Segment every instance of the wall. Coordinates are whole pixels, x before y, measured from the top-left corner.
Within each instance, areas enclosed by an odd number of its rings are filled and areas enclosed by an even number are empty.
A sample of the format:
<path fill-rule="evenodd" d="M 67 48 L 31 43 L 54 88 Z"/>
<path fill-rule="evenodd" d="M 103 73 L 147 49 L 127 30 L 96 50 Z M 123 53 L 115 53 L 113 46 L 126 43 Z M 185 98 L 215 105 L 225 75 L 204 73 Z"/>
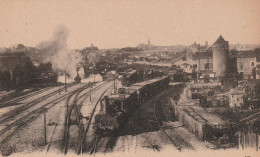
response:
<path fill-rule="evenodd" d="M 230 107 L 237 107 L 241 108 L 243 105 L 243 94 L 230 94 L 229 97 Z"/>
<path fill-rule="evenodd" d="M 256 59 L 256 79 L 260 79 L 260 56 L 257 56 Z"/>
<path fill-rule="evenodd" d="M 244 78 L 247 78 L 246 75 L 252 75 L 252 71 L 255 66 L 256 68 L 256 58 L 237 58 L 237 71 L 240 72 L 238 73 L 243 72 L 244 76 Z M 252 64 L 253 62 L 253 66 Z"/>
<path fill-rule="evenodd" d="M 260 135 L 257 133 L 255 133 L 251 131 L 240 131 L 238 132 L 238 136 L 239 140 L 238 138 L 239 148 L 241 150 L 250 149 L 259 150 L 260 148 L 259 142 L 260 140 Z"/>
<path fill-rule="evenodd" d="M 228 49 L 226 45 L 220 44 L 215 44 L 213 50 L 213 71 L 216 72 L 216 77 L 222 76 L 220 77 L 222 77 L 226 75 L 227 71 L 227 65 L 228 53 Z"/>
<path fill-rule="evenodd" d="M 205 124 L 194 119 L 193 117 L 183 110 L 179 110 L 178 119 L 180 124 L 185 126 L 188 130 L 195 134 L 196 137 L 200 140 L 207 140 L 203 137 L 205 136 L 204 133 Z"/>
<path fill-rule="evenodd" d="M 177 61 L 174 63 L 173 64 L 173 65 L 180 66 L 185 63 L 190 65 L 193 66 L 195 64 L 197 64 L 197 61 L 189 57 L 185 57 L 187 58 L 183 60 L 184 59 L 181 59 Z"/>
<path fill-rule="evenodd" d="M 205 64 L 208 63 L 210 63 L 210 67 L 209 70 L 212 70 L 213 68 L 213 59 L 211 58 L 200 58 L 200 60 L 199 58 L 197 62 L 198 68 L 198 70 L 202 71 L 207 69 L 205 69 Z"/>

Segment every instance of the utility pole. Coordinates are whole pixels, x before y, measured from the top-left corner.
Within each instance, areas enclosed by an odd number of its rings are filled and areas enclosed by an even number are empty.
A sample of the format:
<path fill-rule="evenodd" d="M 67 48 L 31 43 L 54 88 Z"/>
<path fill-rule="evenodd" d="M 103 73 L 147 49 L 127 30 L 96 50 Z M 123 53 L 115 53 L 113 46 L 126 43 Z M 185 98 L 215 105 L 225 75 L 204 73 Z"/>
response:
<path fill-rule="evenodd" d="M 199 70 L 197 70 L 197 83 L 199 79 Z"/>
<path fill-rule="evenodd" d="M 116 94 L 115 83 L 115 75 L 114 78 L 114 94 Z"/>
<path fill-rule="evenodd" d="M 67 88 L 66 81 L 66 69 L 65 71 L 65 92 L 67 92 Z"/>
<path fill-rule="evenodd" d="M 90 103 L 91 101 L 91 97 L 92 87 L 92 83 L 89 84 L 91 84 L 90 91 Z"/>
<path fill-rule="evenodd" d="M 44 138 L 45 146 L 47 143 L 47 134 L 46 121 L 46 114 L 44 114 Z"/>
<path fill-rule="evenodd" d="M 118 81 L 117 80 L 115 84 L 116 92 L 117 92 L 118 87 L 117 89 L 118 84 L 117 86 Z"/>

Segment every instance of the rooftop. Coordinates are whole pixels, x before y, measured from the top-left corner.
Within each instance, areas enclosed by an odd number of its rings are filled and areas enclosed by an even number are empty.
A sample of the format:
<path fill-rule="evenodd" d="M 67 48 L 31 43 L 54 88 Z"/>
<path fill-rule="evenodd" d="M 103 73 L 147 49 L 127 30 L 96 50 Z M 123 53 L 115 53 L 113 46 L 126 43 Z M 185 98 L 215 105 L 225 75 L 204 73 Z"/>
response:
<path fill-rule="evenodd" d="M 245 94 L 243 92 L 237 89 L 231 89 L 229 93 L 233 95 L 240 95 Z"/>
<path fill-rule="evenodd" d="M 228 124 L 227 121 L 224 120 L 215 114 L 210 113 L 206 111 L 206 110 L 199 106 L 186 106 L 184 105 L 182 106 L 184 111 L 191 116 L 196 120 L 199 122 L 204 123 L 213 127 L 217 127 L 220 128 L 224 127 Z"/>
<path fill-rule="evenodd" d="M 256 51 L 249 50 L 251 51 L 236 51 L 235 56 L 238 58 L 253 58 L 257 56 L 255 52 Z"/>
<path fill-rule="evenodd" d="M 222 36 L 220 35 L 216 41 L 213 45 L 218 44 L 225 44 L 226 42 Z"/>
<path fill-rule="evenodd" d="M 211 50 L 205 50 L 203 51 L 199 51 L 197 52 L 192 56 L 198 59 L 211 58 L 213 58 L 213 51 Z"/>
<path fill-rule="evenodd" d="M 108 99 L 119 100 L 123 100 L 128 98 L 129 97 L 131 96 L 128 94 L 112 94 L 108 96 Z"/>

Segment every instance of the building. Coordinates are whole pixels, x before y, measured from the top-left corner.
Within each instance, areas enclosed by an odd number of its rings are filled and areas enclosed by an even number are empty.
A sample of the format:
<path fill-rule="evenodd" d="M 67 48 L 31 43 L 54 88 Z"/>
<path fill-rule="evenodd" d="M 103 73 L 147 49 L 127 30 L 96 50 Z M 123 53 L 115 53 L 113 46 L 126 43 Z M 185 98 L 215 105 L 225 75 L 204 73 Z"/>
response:
<path fill-rule="evenodd" d="M 198 70 L 197 77 L 198 79 L 209 78 L 211 80 L 215 80 L 215 73 L 213 71 L 213 53 L 212 49 L 208 49 L 206 50 L 202 50 L 197 52 L 193 55 L 197 60 L 197 72 Z"/>
<path fill-rule="evenodd" d="M 196 51 L 204 50 L 208 49 L 208 41 L 205 41 L 205 45 L 196 44 L 198 43 L 194 42 L 191 46 L 190 45 L 188 50 L 193 53 L 198 52 Z"/>
<path fill-rule="evenodd" d="M 173 105 L 174 113 L 178 120 L 180 124 L 184 126 L 196 136 L 199 140 L 204 141 L 213 141 L 214 137 L 218 136 L 218 138 L 222 138 L 217 135 L 226 133 L 230 130 L 230 126 L 229 122 L 225 120 L 214 114 L 208 112 L 203 108 L 199 106 L 199 102 L 190 103 L 193 102 L 188 99 L 187 102 L 184 102 L 176 104 L 174 101 L 170 100 L 172 105 Z"/>
<path fill-rule="evenodd" d="M 197 66 L 198 71 L 212 71 L 213 69 L 213 53 L 211 49 L 207 50 L 205 50 L 196 52 L 194 55 L 194 56 L 197 60 Z"/>
<path fill-rule="evenodd" d="M 193 69 L 196 71 L 197 71 L 197 62 L 196 58 L 195 58 L 192 56 L 185 56 L 181 58 L 180 58 L 173 63 L 172 64 L 173 66 L 182 68 L 184 71 L 184 72 L 188 73 L 192 73 Z"/>
<path fill-rule="evenodd" d="M 232 108 L 242 108 L 244 104 L 244 100 L 243 96 L 244 98 L 244 93 L 240 91 L 236 90 L 231 90 L 229 96 L 229 106 Z"/>
<path fill-rule="evenodd" d="M 256 79 L 260 79 L 260 56 L 257 56 L 256 59 Z"/>
<path fill-rule="evenodd" d="M 243 79 L 247 79 L 254 78 L 255 77 L 253 73 L 253 69 L 256 68 L 256 55 L 254 51 L 238 51 L 236 52 L 237 64 L 237 72 L 240 73 L 243 78 Z"/>
<path fill-rule="evenodd" d="M 228 61 L 229 51 L 229 46 L 228 41 L 225 41 L 223 37 L 220 35 L 219 37 L 213 45 L 213 72 L 214 72 L 216 77 L 222 77 L 226 76 L 227 70 Z"/>
<path fill-rule="evenodd" d="M 199 50 L 193 54 L 193 56 L 197 62 L 197 65 L 198 77 L 204 77 L 204 74 L 205 75 L 216 78 L 222 78 L 226 76 L 228 74 L 234 74 L 238 72 L 242 78 L 243 79 L 251 79 L 255 78 L 260 79 L 260 60 L 259 53 L 257 56 L 257 51 L 255 50 L 240 51 L 234 50 L 229 51 L 229 45 L 228 41 L 225 41 L 223 37 L 220 35 L 219 37 L 213 45 L 212 47 L 208 47 L 207 49 L 203 49 Z"/>
<path fill-rule="evenodd" d="M 260 137 L 260 112 L 258 112 L 245 118 L 241 120 L 240 121 L 238 127 L 239 127 L 238 136 L 238 145 L 240 150 L 253 150 L 258 151 L 260 148 L 260 143 L 259 145 Z"/>

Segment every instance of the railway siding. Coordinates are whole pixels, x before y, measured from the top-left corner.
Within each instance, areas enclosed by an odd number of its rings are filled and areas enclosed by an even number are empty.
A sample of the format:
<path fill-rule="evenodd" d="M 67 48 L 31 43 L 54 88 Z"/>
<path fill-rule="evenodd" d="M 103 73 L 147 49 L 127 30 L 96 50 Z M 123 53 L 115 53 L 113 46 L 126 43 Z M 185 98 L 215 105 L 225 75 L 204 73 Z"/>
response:
<path fill-rule="evenodd" d="M 180 97 L 181 91 L 185 85 L 177 84 L 172 86 L 168 89 L 158 94 L 143 104 L 133 114 L 128 120 L 127 124 L 119 134 L 117 138 L 116 143 L 113 148 L 113 151 L 129 151 L 128 148 L 130 148 L 130 152 L 134 152 L 145 149 L 150 149 L 155 151 L 159 151 L 166 146 L 171 146 L 172 149 L 178 151 L 187 151 L 192 150 L 207 149 L 207 143 L 202 142 L 197 139 L 192 133 L 188 131 L 185 127 L 181 126 L 175 118 L 172 110 L 170 110 L 171 104 L 169 101 L 169 97 L 170 97 L 177 101 Z"/>
<path fill-rule="evenodd" d="M 89 101 L 90 89 L 89 87 L 88 89 L 75 93 L 69 97 L 67 99 L 64 106 L 63 107 L 63 112 L 62 116 L 59 121 L 61 121 L 64 123 L 60 126 L 58 126 L 59 129 L 55 131 L 54 136 L 58 137 L 58 139 L 53 138 L 49 143 L 53 143 L 50 147 L 44 148 L 46 149 L 46 153 L 55 151 L 59 150 L 63 153 L 77 153 L 79 154 L 83 152 L 83 145 L 81 145 L 81 142 L 84 138 L 84 133 L 89 122 L 83 121 L 84 117 L 81 112 L 81 109 L 83 105 L 88 99 Z M 94 110 L 94 104 L 97 104 L 97 102 L 102 94 L 102 91 L 106 90 L 107 88 L 111 87 L 111 82 L 101 82 L 92 86 L 91 90 L 92 100 L 92 105 L 88 105 L 88 109 L 89 111 Z M 56 142 L 54 141 L 60 141 L 58 142 L 54 143 Z"/>
<path fill-rule="evenodd" d="M 52 118 L 47 116 L 47 135 L 51 134 L 56 123 L 57 125 L 55 132 L 63 129 L 63 122 L 59 120 L 57 115 L 61 115 L 65 108 L 63 107 L 65 106 L 62 100 L 65 100 L 68 95 L 87 88 L 89 86 L 85 84 L 80 84 L 77 89 L 74 86 L 74 90 L 68 91 L 67 94 L 63 95 L 58 98 L 54 96 L 54 100 L 51 101 L 45 104 L 43 103 L 34 110 L 32 111 L 27 111 L 27 113 L 19 119 L 18 119 L 9 125 L 5 127 L 1 130 L 2 133 L 0 137 L 1 141 L 1 148 L 8 148 L 1 151 L 7 152 L 11 149 L 12 150 L 16 150 L 16 148 L 19 153 L 20 149 L 21 141 L 23 141 L 22 143 L 28 143 L 26 144 L 32 143 L 32 146 L 28 146 L 30 151 L 30 147 L 35 148 L 31 151 L 42 149 L 44 149 L 43 146 L 45 146 L 43 136 L 44 132 L 43 125 L 43 112 L 50 116 L 49 111 L 53 111 Z M 51 141 L 47 137 L 47 142 L 52 142 L 50 148 L 57 146 L 60 142 L 60 136 L 54 133 Z M 19 137 L 22 133 L 26 139 Z M 99 85 L 103 85 L 101 84 L 105 82 L 100 82 Z M 34 139 L 34 137 L 38 137 L 37 140 Z M 35 143 L 34 141 L 39 141 Z M 52 143 L 56 143 L 56 145 L 54 144 Z M 50 110 L 48 109 L 53 108 Z"/>

